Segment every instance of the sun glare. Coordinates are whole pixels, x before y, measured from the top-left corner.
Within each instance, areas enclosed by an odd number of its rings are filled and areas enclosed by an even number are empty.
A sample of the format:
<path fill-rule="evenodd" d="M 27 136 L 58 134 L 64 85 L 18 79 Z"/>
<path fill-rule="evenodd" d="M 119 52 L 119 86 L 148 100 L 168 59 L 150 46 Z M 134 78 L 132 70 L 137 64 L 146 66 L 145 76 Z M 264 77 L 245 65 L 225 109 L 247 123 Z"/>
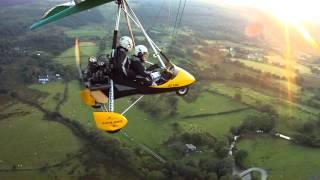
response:
<path fill-rule="evenodd" d="M 319 9 L 320 5 L 320 1 L 316 0 L 267 0 L 263 0 L 262 3 L 259 3 L 258 7 L 269 12 L 276 17 L 281 19 L 282 20 L 292 22 L 311 21 L 316 22 L 320 22 L 320 13 Z"/>

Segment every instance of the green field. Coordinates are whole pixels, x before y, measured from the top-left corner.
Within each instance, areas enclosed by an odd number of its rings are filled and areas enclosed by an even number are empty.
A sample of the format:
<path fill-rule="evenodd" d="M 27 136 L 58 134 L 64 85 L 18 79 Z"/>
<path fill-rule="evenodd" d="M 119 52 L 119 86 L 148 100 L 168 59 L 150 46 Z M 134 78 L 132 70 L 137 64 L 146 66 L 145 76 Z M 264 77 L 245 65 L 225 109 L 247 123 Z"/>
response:
<path fill-rule="evenodd" d="M 244 108 L 245 106 L 229 98 L 219 95 L 215 95 L 207 93 L 202 93 L 198 99 L 193 103 L 187 103 L 183 100 L 179 98 L 177 108 L 178 115 L 175 117 L 171 117 L 157 118 L 144 112 L 136 106 L 126 113 L 126 116 L 130 123 L 121 131 L 127 133 L 129 137 L 134 139 L 138 143 L 142 143 L 152 147 L 158 147 L 171 136 L 174 132 L 172 125 L 174 122 L 178 122 L 186 131 L 195 131 L 190 129 L 189 125 L 192 124 L 202 131 L 209 131 L 211 134 L 220 136 L 228 134 L 230 127 L 239 125 L 247 114 L 255 113 L 255 111 L 250 110 L 224 115 L 210 116 L 202 118 L 198 118 L 184 119 L 183 117 L 188 116 L 224 112 Z M 79 95 L 79 87 L 78 82 L 73 81 L 69 83 L 69 88 L 68 101 L 62 105 L 61 112 L 64 116 L 74 119 L 80 122 L 88 128 L 95 129 L 95 124 L 93 120 L 92 113 L 95 109 L 87 106 L 82 103 Z M 129 106 L 132 101 L 128 98 L 116 99 L 116 105 L 115 109 L 117 112 L 121 112 Z M 123 134 L 119 133 L 111 136 L 119 138 L 124 140 L 127 139 Z"/>
<path fill-rule="evenodd" d="M 276 130 L 285 133 L 292 133 L 296 131 L 296 127 L 311 118 L 315 117 L 313 114 L 319 113 L 319 110 L 310 107 L 295 103 L 291 103 L 286 100 L 286 97 L 281 97 L 280 95 L 263 93 L 263 91 L 257 90 L 249 87 L 244 84 L 240 86 L 235 83 L 232 84 L 228 83 L 215 82 L 217 83 L 212 83 L 208 84 L 210 90 L 212 90 L 216 92 L 233 98 L 236 93 L 241 93 L 241 101 L 249 105 L 253 106 L 257 106 L 257 102 L 266 104 L 270 104 L 279 112 L 281 118 L 276 125 Z M 295 119 L 291 119 L 288 117 L 296 117 Z"/>
<path fill-rule="evenodd" d="M 257 111 L 253 110 L 243 110 L 245 111 L 222 115 L 213 116 L 194 118 L 181 121 L 180 122 L 184 130 L 188 132 L 208 132 L 213 135 L 217 137 L 220 137 L 225 136 L 230 132 L 230 128 L 232 127 L 236 127 L 240 126 L 242 122 L 248 115 L 252 115 L 257 113 Z"/>
<path fill-rule="evenodd" d="M 20 115 L 14 115 L 0 121 L 0 142 L 2 145 L 0 149 L 0 168 L 10 168 L 14 165 L 21 168 L 39 168 L 46 164 L 52 165 L 66 159 L 66 155 L 69 153 L 77 153 L 82 146 L 82 142 L 74 136 L 70 130 L 61 124 L 55 122 L 44 120 L 43 114 L 37 110 L 27 105 L 21 104 L 17 104 L 6 109 L 3 113 L 21 112 L 22 111 L 30 114 Z"/>
<path fill-rule="evenodd" d="M 41 104 L 42 107 L 50 111 L 54 111 L 58 103 L 58 102 L 62 100 L 65 87 L 65 83 L 64 85 L 63 81 L 54 81 L 56 82 L 52 82 L 45 84 L 34 84 L 29 87 L 32 89 L 33 89 L 48 93 L 49 94 L 45 97 L 43 97 L 38 100 Z"/>
<path fill-rule="evenodd" d="M 278 63 L 284 66 L 285 64 L 285 60 L 282 56 L 274 54 L 271 54 L 265 57 L 267 58 L 269 63 Z M 302 64 L 298 63 L 294 63 L 294 69 L 298 70 L 300 74 L 311 74 L 311 69 L 308 67 Z"/>
<path fill-rule="evenodd" d="M 261 167 L 266 169 L 269 174 L 269 179 L 279 180 L 281 179 L 285 180 L 290 179 L 309 179 L 313 177 L 319 177 L 320 175 L 319 169 L 320 169 L 320 149 L 309 148 L 291 144 L 291 143 L 285 140 L 280 139 L 271 137 L 266 135 L 263 135 L 248 139 L 240 139 L 237 145 L 237 148 L 246 150 L 250 155 L 245 159 L 245 165 L 249 167 Z"/>
<path fill-rule="evenodd" d="M 196 101 L 192 103 L 188 103 L 185 101 L 181 99 L 179 99 L 178 107 L 178 111 L 179 115 L 184 116 L 196 115 L 201 114 L 216 113 L 230 111 L 243 108 L 247 106 L 241 104 L 230 98 L 227 98 L 221 95 L 216 94 L 212 94 L 205 92 L 200 92 L 199 97 Z"/>
<path fill-rule="evenodd" d="M 89 26 L 90 27 L 86 26 L 76 29 L 73 29 L 65 31 L 65 34 L 69 37 L 73 38 L 80 37 L 97 37 L 102 38 L 106 36 L 107 34 L 106 29 L 101 28 L 103 27 L 98 27 L 92 26 L 94 27 Z"/>
<path fill-rule="evenodd" d="M 255 69 L 260 70 L 263 72 L 268 72 L 272 74 L 274 74 L 281 77 L 287 77 L 288 75 L 293 77 L 297 75 L 296 74 L 295 72 L 290 72 L 290 74 L 286 74 L 288 73 L 286 70 L 286 69 L 274 66 L 274 65 L 267 64 L 254 61 L 241 59 L 242 60 L 238 60 L 246 65 L 246 66 L 251 67 Z"/>
<path fill-rule="evenodd" d="M 91 56 L 97 56 L 98 48 L 98 47 L 95 43 L 91 42 L 80 42 L 80 53 L 81 63 L 83 66 L 87 65 L 87 59 Z M 75 48 L 73 47 L 71 48 L 70 48 L 65 51 L 58 56 L 54 58 L 54 61 L 63 65 L 70 65 L 75 66 Z"/>

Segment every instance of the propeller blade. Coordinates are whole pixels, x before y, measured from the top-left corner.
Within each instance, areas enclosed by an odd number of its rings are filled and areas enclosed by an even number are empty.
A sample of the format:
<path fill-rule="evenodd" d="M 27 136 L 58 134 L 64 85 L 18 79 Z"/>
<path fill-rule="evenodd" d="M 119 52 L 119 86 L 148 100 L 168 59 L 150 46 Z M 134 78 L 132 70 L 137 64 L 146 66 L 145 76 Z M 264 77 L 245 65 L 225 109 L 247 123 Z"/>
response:
<path fill-rule="evenodd" d="M 82 78 L 83 80 L 81 67 L 80 60 L 80 49 L 79 42 L 79 38 L 76 38 L 75 41 L 75 57 L 77 69 L 78 69 L 79 77 L 82 81 Z"/>

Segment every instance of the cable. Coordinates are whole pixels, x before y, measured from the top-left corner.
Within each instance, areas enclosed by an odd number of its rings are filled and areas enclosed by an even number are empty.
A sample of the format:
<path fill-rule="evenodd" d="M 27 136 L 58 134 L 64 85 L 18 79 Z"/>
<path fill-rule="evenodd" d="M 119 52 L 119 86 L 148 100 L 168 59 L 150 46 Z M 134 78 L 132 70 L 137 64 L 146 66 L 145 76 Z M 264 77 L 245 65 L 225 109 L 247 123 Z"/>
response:
<path fill-rule="evenodd" d="M 181 3 L 182 0 L 180 0 L 179 3 L 178 11 L 176 17 L 174 27 L 172 33 L 172 37 L 173 37 L 176 27 L 178 19 L 180 13 Z"/>
<path fill-rule="evenodd" d="M 143 95 L 141 96 L 134 102 L 126 109 L 120 114 L 123 115 L 129 110 L 140 100 L 145 96 Z"/>
<path fill-rule="evenodd" d="M 181 13 L 179 22 L 176 29 L 176 33 L 175 33 L 174 37 L 175 39 L 178 33 L 179 29 L 179 28 L 181 24 L 183 17 L 183 16 L 185 9 L 187 0 L 185 0 L 184 3 L 183 8 Z"/>
<path fill-rule="evenodd" d="M 163 0 L 160 8 L 159 9 L 159 10 L 156 16 L 153 16 L 153 18 L 152 22 L 156 22 L 159 18 L 162 8 L 163 9 L 165 2 L 165 0 Z M 149 30 L 155 25 L 150 25 L 147 29 L 146 31 L 149 32 Z"/>

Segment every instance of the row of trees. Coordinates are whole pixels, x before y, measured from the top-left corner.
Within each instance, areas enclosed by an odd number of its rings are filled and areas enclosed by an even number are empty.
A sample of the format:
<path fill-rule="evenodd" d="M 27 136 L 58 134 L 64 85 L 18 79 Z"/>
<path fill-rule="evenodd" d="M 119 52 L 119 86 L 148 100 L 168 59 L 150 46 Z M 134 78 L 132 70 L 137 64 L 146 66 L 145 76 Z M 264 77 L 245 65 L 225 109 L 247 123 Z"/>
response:
<path fill-rule="evenodd" d="M 161 118 L 169 117 L 177 115 L 177 105 L 178 101 L 177 97 L 173 96 L 169 94 L 162 94 L 164 95 L 159 95 L 147 96 L 142 99 L 137 105 L 139 108 L 143 110 L 149 114 L 154 117 Z"/>
<path fill-rule="evenodd" d="M 231 133 L 235 135 L 254 133 L 259 130 L 264 131 L 262 132 L 268 133 L 272 131 L 274 129 L 276 121 L 279 117 L 279 116 L 276 110 L 270 105 L 262 105 L 256 108 L 261 112 L 258 114 L 252 115 L 248 115 L 240 126 L 231 128 Z"/>
<path fill-rule="evenodd" d="M 181 178 L 186 179 L 223 179 L 228 177 L 231 178 L 233 159 L 228 156 L 228 143 L 222 139 L 218 139 L 208 133 L 184 133 L 173 136 L 164 144 L 171 148 L 180 155 L 174 157 L 178 157 L 182 160 L 173 160 L 166 164 L 165 169 L 166 167 L 167 176 L 171 179 Z M 188 152 L 185 144 L 191 144 L 195 145 L 200 153 L 205 153 L 210 155 L 206 157 L 208 158 L 203 158 L 186 161 L 184 159 L 187 155 L 190 156 L 194 155 L 195 152 Z"/>
<path fill-rule="evenodd" d="M 298 129 L 298 133 L 293 136 L 295 142 L 299 144 L 308 146 L 312 147 L 316 147 L 319 148 L 320 146 L 320 113 L 318 117 L 316 120 L 310 120 L 306 122 Z"/>

